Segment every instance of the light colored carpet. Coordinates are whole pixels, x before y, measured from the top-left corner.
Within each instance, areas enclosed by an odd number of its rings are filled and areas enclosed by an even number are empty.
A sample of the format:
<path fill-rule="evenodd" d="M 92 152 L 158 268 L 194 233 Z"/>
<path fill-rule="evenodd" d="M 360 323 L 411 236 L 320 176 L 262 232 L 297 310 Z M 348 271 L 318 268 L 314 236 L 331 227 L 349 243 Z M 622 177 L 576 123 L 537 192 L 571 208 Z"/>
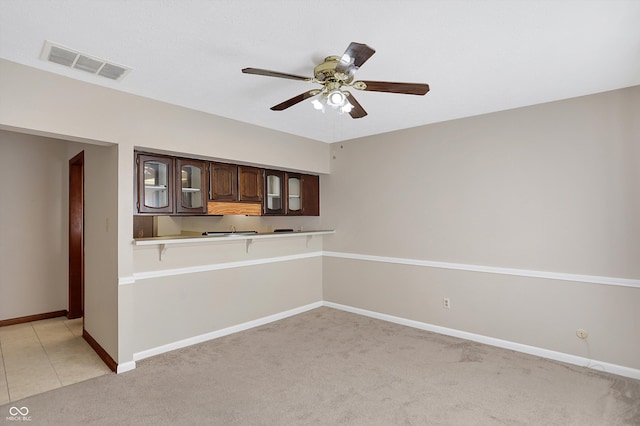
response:
<path fill-rule="evenodd" d="M 120 375 L 111 374 L 0 406 L 0 424 L 17 424 L 7 418 L 10 407 L 29 407 L 30 425 L 66 425 L 87 424 L 110 425 L 193 425 L 611 425 L 640 424 L 640 381 L 584 369 L 515 352 L 406 327 L 329 308 L 319 308 L 287 319 L 138 362 L 137 370 Z"/>

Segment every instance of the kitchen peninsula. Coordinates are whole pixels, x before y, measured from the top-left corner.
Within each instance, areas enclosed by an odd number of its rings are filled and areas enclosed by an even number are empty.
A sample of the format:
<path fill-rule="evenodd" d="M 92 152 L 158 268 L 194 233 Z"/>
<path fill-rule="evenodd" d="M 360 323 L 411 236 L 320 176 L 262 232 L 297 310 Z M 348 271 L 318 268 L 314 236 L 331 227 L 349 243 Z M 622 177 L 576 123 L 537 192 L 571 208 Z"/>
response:
<path fill-rule="evenodd" d="M 291 231 L 282 232 L 273 232 L 259 233 L 254 231 L 248 232 L 244 231 L 236 232 L 237 231 L 213 233 L 213 235 L 204 235 L 206 232 L 201 236 L 182 235 L 158 237 L 137 238 L 133 240 L 133 244 L 137 246 L 159 246 L 160 254 L 159 260 L 162 260 L 163 256 L 167 250 L 169 245 L 186 244 L 203 243 L 207 244 L 212 243 L 225 243 L 231 241 L 244 241 L 246 246 L 246 252 L 249 253 L 249 248 L 255 240 L 306 237 L 306 245 L 308 246 L 311 239 L 315 236 L 334 234 L 335 230 L 299 231 Z"/>
<path fill-rule="evenodd" d="M 175 235 L 132 239 L 134 263 L 133 284 L 131 289 L 139 307 L 132 312 L 137 339 L 134 343 L 134 362 L 161 353 L 228 334 L 318 307 L 322 304 L 323 240 L 336 233 L 332 230 L 302 230 L 296 225 L 296 229 L 283 232 L 265 232 L 243 231 L 215 232 L 211 235 L 202 235 L 207 224 L 215 225 L 216 218 L 178 218 L 178 222 L 190 221 L 188 225 Z M 225 219 L 234 223 L 257 223 L 271 218 L 244 218 L 236 216 Z M 183 229 L 194 229 L 198 224 L 202 230 L 189 232 Z M 218 224 L 214 229 L 224 228 Z"/>

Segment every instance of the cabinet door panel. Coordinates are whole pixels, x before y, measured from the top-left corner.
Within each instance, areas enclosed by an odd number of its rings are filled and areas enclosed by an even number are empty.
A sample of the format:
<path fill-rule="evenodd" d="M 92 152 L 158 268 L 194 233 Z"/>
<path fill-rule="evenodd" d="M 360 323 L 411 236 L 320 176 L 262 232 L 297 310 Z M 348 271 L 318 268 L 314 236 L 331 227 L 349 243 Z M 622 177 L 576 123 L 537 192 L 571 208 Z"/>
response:
<path fill-rule="evenodd" d="M 200 214 L 206 212 L 205 194 L 206 180 L 206 167 L 204 161 L 177 158 L 176 163 L 176 213 L 183 213 Z"/>
<path fill-rule="evenodd" d="M 173 199 L 173 159 L 169 157 L 158 156 L 139 154 L 136 158 L 138 179 L 137 190 L 137 205 L 139 213 L 148 213 L 169 214 L 174 212 Z"/>
<path fill-rule="evenodd" d="M 244 166 L 238 166 L 239 186 L 239 201 L 250 202 L 262 202 L 263 184 L 263 173 L 262 169 Z"/>
<path fill-rule="evenodd" d="M 284 174 L 283 172 L 271 170 L 265 170 L 265 194 L 263 206 L 264 215 L 283 215 L 285 212 Z"/>
<path fill-rule="evenodd" d="M 309 175 L 302 175 L 302 179 L 301 183 L 302 189 L 301 188 L 302 196 L 302 214 L 306 216 L 320 216 L 319 199 L 319 176 Z"/>
<path fill-rule="evenodd" d="M 299 174 L 285 173 L 285 177 L 286 207 L 286 215 L 303 215 L 302 207 L 303 193 L 302 194 L 301 175 Z"/>
<path fill-rule="evenodd" d="M 219 163 L 210 163 L 210 195 L 209 199 L 213 201 L 238 201 L 237 183 L 238 179 L 237 175 L 238 166 L 229 164 Z"/>

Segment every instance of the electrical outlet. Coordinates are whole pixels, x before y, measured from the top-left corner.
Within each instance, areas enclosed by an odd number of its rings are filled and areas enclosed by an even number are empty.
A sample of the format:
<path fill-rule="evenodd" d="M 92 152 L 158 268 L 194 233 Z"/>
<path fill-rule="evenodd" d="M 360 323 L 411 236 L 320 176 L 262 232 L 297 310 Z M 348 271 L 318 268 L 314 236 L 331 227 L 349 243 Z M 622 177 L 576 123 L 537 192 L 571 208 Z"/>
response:
<path fill-rule="evenodd" d="M 450 299 L 445 297 L 444 299 L 443 297 L 443 308 L 448 309 L 450 309 L 451 304 L 450 303 Z"/>
<path fill-rule="evenodd" d="M 576 336 L 581 339 L 586 339 L 588 338 L 588 334 L 587 330 L 583 329 L 578 329 L 576 332 Z"/>

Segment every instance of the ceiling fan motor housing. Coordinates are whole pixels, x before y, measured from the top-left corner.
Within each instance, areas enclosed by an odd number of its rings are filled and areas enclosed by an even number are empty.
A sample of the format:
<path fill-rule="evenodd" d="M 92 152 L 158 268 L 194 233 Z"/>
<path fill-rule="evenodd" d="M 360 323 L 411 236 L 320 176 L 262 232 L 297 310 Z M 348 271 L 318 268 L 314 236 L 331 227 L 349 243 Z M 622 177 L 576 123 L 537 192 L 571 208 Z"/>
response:
<path fill-rule="evenodd" d="M 336 72 L 336 68 L 340 60 L 340 56 L 329 56 L 325 58 L 324 62 L 315 67 L 314 72 L 315 79 L 320 82 L 324 82 L 327 81 L 331 82 L 350 83 L 353 79 L 353 74 L 348 75 L 340 72 Z"/>

